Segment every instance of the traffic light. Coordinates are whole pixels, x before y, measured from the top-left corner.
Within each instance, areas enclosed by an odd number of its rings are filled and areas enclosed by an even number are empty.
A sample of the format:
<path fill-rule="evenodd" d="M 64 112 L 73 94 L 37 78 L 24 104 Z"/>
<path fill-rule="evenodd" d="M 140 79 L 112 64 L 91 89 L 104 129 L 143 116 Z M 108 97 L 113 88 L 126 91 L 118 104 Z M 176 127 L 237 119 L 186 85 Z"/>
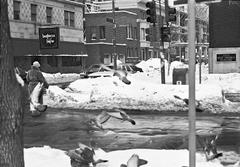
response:
<path fill-rule="evenodd" d="M 171 40 L 170 31 L 170 27 L 161 27 L 161 38 L 162 42 L 170 42 Z"/>
<path fill-rule="evenodd" d="M 147 22 L 154 23 L 156 23 L 156 8 L 155 1 L 154 0 L 150 2 L 148 2 L 146 3 L 147 11 L 146 9 L 147 19 L 146 17 Z"/>
<path fill-rule="evenodd" d="M 177 11 L 176 12 L 176 8 L 173 8 L 167 7 L 167 13 L 166 18 L 166 22 L 176 22 L 176 17 L 177 19 L 176 15 Z"/>
<path fill-rule="evenodd" d="M 151 33 L 151 28 L 147 28 L 145 29 L 146 37 L 146 41 L 151 41 L 152 31 Z"/>

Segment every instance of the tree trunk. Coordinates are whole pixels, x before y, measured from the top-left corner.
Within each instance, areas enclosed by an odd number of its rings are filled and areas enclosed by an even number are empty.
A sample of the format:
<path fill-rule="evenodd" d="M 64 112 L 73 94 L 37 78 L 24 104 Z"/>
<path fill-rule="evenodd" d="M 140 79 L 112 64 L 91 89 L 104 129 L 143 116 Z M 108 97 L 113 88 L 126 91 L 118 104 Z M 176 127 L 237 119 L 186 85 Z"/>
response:
<path fill-rule="evenodd" d="M 14 69 L 13 57 L 11 53 L 12 48 L 10 38 L 10 30 L 8 16 L 8 0 L 1 0 L 0 3 L 0 167 L 24 167 L 23 148 L 23 100 L 20 86 L 17 81 Z"/>

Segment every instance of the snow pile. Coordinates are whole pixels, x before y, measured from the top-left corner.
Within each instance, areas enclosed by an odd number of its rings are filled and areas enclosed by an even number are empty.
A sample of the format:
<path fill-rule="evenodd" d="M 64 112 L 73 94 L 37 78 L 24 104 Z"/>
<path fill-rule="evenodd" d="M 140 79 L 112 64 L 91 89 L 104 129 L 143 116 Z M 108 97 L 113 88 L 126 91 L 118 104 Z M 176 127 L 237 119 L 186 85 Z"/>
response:
<path fill-rule="evenodd" d="M 161 66 L 161 60 L 158 58 L 151 58 L 146 61 L 141 61 L 140 63 L 136 64 L 136 66 L 143 69 L 143 71 L 147 71 L 145 72 L 155 70 L 160 70 Z"/>
<path fill-rule="evenodd" d="M 183 101 L 175 98 L 174 94 L 182 98 L 188 98 L 188 85 L 183 85 L 161 84 L 161 74 L 159 70 L 152 68 L 158 66 L 157 63 L 160 63 L 160 59 L 154 58 L 156 59 L 150 59 L 143 63 L 143 61 L 139 64 L 148 64 L 145 66 L 148 70 L 141 73 L 130 74 L 126 77 L 131 81 L 131 85 L 127 85 L 122 82 L 116 77 L 108 77 L 89 79 L 80 79 L 73 82 L 64 90 L 56 86 L 50 86 L 45 97 L 44 98 L 46 103 L 51 107 L 58 107 L 62 108 L 66 107 L 88 109 L 106 109 L 119 108 L 132 110 L 165 111 L 171 111 L 175 112 L 180 111 L 187 111 L 188 107 Z M 227 92 L 240 92 L 240 74 L 235 73 L 231 74 L 210 74 L 202 73 L 202 84 L 198 84 L 196 81 L 196 98 L 201 104 L 200 108 L 204 111 L 213 113 L 228 112 L 240 112 L 240 107 L 239 103 L 233 103 L 227 100 L 223 103 L 224 98 L 222 95 L 222 91 Z M 171 80 L 172 74 L 171 74 L 174 68 L 187 68 L 187 66 L 181 62 L 172 62 L 170 66 L 170 75 L 166 77 L 166 81 Z M 52 78 L 59 76 L 64 76 L 56 73 Z M 168 68 L 167 62 L 165 62 L 165 68 Z M 203 69 L 207 69 L 207 66 L 203 65 Z M 153 65 L 149 67 L 149 62 Z M 196 74 L 196 79 L 198 79 L 197 72 Z M 51 78 L 50 73 L 47 77 Z M 166 69 L 165 72 L 169 72 Z M 75 75 L 69 75 L 70 77 Z"/>
<path fill-rule="evenodd" d="M 186 150 L 166 150 L 144 149 L 140 149 L 120 150 L 116 151 L 106 152 L 100 149 L 96 150 L 96 157 L 99 158 L 108 160 L 108 163 L 102 163 L 97 165 L 97 167 L 118 167 L 122 164 L 126 164 L 128 160 L 133 154 L 137 154 L 140 158 L 148 161 L 148 163 L 143 166 L 150 167 L 157 167 L 161 166 L 168 167 L 184 166 L 188 166 L 188 160 L 189 152 Z M 25 161 L 25 166 L 28 167 L 71 167 L 70 162 L 70 158 L 61 150 L 55 149 L 48 146 L 42 147 L 36 147 L 24 149 Z M 211 161 L 206 161 L 205 156 L 201 153 L 196 153 L 196 162 L 198 167 L 223 167 L 223 166 L 218 159 Z"/>
<path fill-rule="evenodd" d="M 67 82 L 71 82 L 80 78 L 80 74 L 72 73 L 66 74 L 56 73 L 52 74 L 46 73 L 43 72 L 43 76 L 46 78 L 47 82 L 51 84 L 60 83 Z"/>

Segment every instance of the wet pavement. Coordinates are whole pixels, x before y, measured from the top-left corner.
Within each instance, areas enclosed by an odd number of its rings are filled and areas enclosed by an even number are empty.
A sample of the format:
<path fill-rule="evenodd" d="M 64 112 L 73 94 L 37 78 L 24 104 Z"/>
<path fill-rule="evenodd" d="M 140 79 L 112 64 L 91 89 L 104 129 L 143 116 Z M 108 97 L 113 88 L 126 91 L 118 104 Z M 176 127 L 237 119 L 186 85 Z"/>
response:
<path fill-rule="evenodd" d="M 24 138 L 25 148 L 29 147 L 46 145 L 63 150 L 69 150 L 77 147 L 77 143 L 81 142 L 89 145 L 90 140 L 94 141 L 98 146 L 106 151 L 116 150 L 121 149 L 140 148 L 169 149 L 180 149 L 187 148 L 188 144 L 188 116 L 186 113 L 178 114 L 143 114 L 128 112 L 132 118 L 136 121 L 136 126 L 128 122 L 122 122 L 121 120 L 111 119 L 104 124 L 103 123 L 104 130 L 100 130 L 93 127 L 88 123 L 88 120 L 96 116 L 99 112 L 64 109 L 49 109 L 41 117 L 33 118 L 27 113 L 25 114 L 24 123 Z M 206 137 L 220 134 L 217 143 L 220 150 L 233 151 L 239 154 L 240 150 L 240 116 L 235 115 L 231 116 L 227 115 L 197 115 L 196 127 L 197 139 L 197 148 L 200 152 L 202 149 L 201 141 Z"/>

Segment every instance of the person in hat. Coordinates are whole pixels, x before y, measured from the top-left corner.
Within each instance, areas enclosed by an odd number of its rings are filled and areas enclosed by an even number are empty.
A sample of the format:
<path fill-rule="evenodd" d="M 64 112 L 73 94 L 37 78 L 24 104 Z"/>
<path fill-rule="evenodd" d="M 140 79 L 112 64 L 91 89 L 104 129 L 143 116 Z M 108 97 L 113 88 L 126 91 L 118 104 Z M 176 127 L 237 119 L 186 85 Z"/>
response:
<path fill-rule="evenodd" d="M 30 70 L 27 73 L 26 79 L 28 84 L 28 89 L 30 97 L 34 89 L 37 85 L 38 83 L 42 83 L 43 84 L 43 88 L 40 93 L 39 96 L 39 103 L 42 104 L 43 102 L 43 95 L 45 91 L 45 89 L 47 89 L 49 85 L 48 84 L 41 71 L 40 70 L 40 63 L 38 61 L 34 61 L 32 65 Z M 36 109 L 31 102 L 31 98 L 30 100 L 30 110 L 32 114 L 32 116 L 38 116 L 42 114 Z"/>

